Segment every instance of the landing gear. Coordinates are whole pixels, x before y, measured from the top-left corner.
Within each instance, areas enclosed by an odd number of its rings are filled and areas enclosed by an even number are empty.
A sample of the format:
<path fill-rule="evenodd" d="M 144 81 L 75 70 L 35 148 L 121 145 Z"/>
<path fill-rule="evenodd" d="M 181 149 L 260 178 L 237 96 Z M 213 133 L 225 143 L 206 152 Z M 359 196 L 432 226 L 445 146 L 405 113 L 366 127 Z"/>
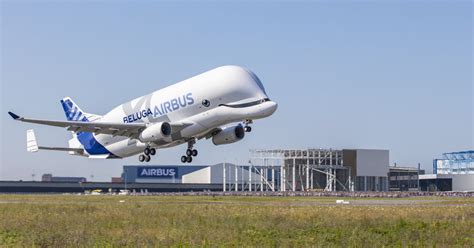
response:
<path fill-rule="evenodd" d="M 193 159 L 192 160 L 192 156 L 182 156 L 181 158 L 181 162 L 184 163 L 191 163 Z"/>
<path fill-rule="evenodd" d="M 151 156 L 155 155 L 156 153 L 156 149 L 154 148 L 146 147 L 143 152 L 143 154 L 139 155 L 139 156 L 138 160 L 141 162 L 149 162 L 151 160 Z"/>
<path fill-rule="evenodd" d="M 139 161 L 142 162 L 149 162 L 151 159 L 152 158 L 148 155 L 141 154 L 140 156 L 139 154 Z"/>
<path fill-rule="evenodd" d="M 193 149 L 194 144 L 196 143 L 195 139 L 193 139 L 188 142 L 188 148 L 186 151 L 186 155 L 181 157 L 181 162 L 184 163 L 191 163 L 193 159 L 192 157 L 196 157 L 198 155 L 198 151 L 195 149 Z"/>
<path fill-rule="evenodd" d="M 152 155 L 152 156 L 156 154 L 156 149 L 154 148 L 150 148 L 148 147 L 144 149 L 144 154 L 147 155 Z"/>
<path fill-rule="evenodd" d="M 186 152 L 186 156 L 190 157 L 192 156 L 194 157 L 198 155 L 198 151 L 195 149 L 187 149 Z"/>
<path fill-rule="evenodd" d="M 252 130 L 251 126 L 249 125 L 253 123 L 253 121 L 251 120 L 245 120 L 244 123 L 244 128 L 245 132 L 251 132 Z"/>

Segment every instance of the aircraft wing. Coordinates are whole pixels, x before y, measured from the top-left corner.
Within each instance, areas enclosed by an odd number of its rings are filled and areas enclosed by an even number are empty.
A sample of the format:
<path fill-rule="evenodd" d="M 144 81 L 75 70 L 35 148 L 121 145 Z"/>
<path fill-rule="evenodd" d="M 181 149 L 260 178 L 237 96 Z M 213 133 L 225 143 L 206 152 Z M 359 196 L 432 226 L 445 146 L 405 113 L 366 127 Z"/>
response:
<path fill-rule="evenodd" d="M 118 123 L 96 122 L 67 121 L 48 120 L 34 119 L 30 119 L 19 116 L 11 112 L 8 112 L 12 118 L 19 121 L 39 124 L 67 128 L 67 130 L 77 132 L 90 132 L 100 134 L 106 134 L 136 138 L 146 127 L 146 123 Z"/>

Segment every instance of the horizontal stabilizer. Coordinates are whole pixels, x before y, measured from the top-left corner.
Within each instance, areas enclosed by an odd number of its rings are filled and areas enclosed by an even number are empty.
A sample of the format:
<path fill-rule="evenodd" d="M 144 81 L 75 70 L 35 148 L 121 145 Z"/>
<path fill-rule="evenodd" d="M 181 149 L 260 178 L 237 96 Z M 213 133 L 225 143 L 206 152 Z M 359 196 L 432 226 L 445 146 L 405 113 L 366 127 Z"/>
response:
<path fill-rule="evenodd" d="M 29 130 L 27 130 L 27 151 L 30 152 L 37 152 L 40 150 L 50 150 L 63 151 L 74 152 L 78 154 L 84 154 L 84 150 L 80 148 L 74 148 L 56 147 L 52 147 L 38 146 L 33 128 Z"/>
<path fill-rule="evenodd" d="M 27 151 L 30 152 L 38 152 L 39 148 L 37 144 L 37 143 L 34 131 L 33 129 L 29 129 L 31 130 L 27 130 Z"/>

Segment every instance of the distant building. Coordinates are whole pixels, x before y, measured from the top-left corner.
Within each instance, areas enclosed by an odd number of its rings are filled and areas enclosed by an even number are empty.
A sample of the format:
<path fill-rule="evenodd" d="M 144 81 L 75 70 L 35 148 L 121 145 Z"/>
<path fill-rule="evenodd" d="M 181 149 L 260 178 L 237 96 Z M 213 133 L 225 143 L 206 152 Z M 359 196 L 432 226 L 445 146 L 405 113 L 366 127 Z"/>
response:
<path fill-rule="evenodd" d="M 83 182 L 87 182 L 87 179 L 84 177 L 63 177 L 53 176 L 52 174 L 48 173 L 42 175 L 42 182 L 67 182 L 76 183 Z"/>
<path fill-rule="evenodd" d="M 52 180 L 52 174 L 43 174 L 42 177 L 42 181 L 45 182 L 51 182 Z"/>
<path fill-rule="evenodd" d="M 453 180 L 452 175 L 434 174 L 429 174 L 425 175 L 420 175 L 420 190 L 423 191 L 453 191 Z"/>
<path fill-rule="evenodd" d="M 218 164 L 213 166 L 203 165 L 188 165 L 184 166 L 172 165 L 135 166 L 127 165 L 123 167 L 123 171 L 121 179 L 125 182 L 130 183 L 165 183 L 188 184 L 223 184 L 224 164 Z M 235 165 L 231 164 L 226 164 L 227 173 L 229 178 L 235 178 Z M 239 170 L 237 172 L 239 180 L 243 180 L 242 177 L 248 175 Z M 259 178 L 260 176 L 253 173 L 255 178 Z"/>
<path fill-rule="evenodd" d="M 419 176 L 424 174 L 424 170 L 420 170 L 415 167 L 409 167 L 389 166 L 389 176 L 388 174 L 389 181 L 389 191 L 415 191 L 419 190 Z"/>
<path fill-rule="evenodd" d="M 343 161 L 344 165 L 350 167 L 352 176 L 355 177 L 353 190 L 357 191 L 388 191 L 388 178 L 387 178 L 389 170 L 389 150 L 365 149 L 343 149 Z"/>
<path fill-rule="evenodd" d="M 123 181 L 122 177 L 112 177 L 111 180 L 112 183 L 122 183 Z"/>
<path fill-rule="evenodd" d="M 469 151 L 465 151 L 444 153 L 441 159 L 433 159 L 433 174 L 420 176 L 420 182 L 421 190 L 434 191 L 474 191 L 474 149 Z"/>
<path fill-rule="evenodd" d="M 474 150 L 469 151 L 462 151 L 458 152 L 444 153 L 441 159 L 433 159 L 433 174 L 474 174 Z"/>
<path fill-rule="evenodd" d="M 137 166 L 125 165 L 122 176 L 125 183 L 157 183 L 222 185 L 223 191 L 341 191 L 388 191 L 389 155 L 389 150 L 357 149 L 324 149 L 286 150 L 279 149 L 275 150 L 251 150 L 250 163 L 243 165 L 237 165 L 229 163 L 224 163 L 213 165 L 141 165 Z"/>

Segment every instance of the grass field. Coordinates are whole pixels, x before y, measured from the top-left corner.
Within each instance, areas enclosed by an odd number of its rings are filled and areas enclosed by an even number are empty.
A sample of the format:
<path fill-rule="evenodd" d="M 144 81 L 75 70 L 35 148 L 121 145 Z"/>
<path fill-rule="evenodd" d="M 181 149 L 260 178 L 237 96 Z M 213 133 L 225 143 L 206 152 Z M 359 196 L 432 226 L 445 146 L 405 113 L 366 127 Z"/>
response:
<path fill-rule="evenodd" d="M 474 247 L 474 198 L 443 198 L 439 197 L 396 199 L 344 199 L 350 201 L 350 205 L 335 205 L 336 198 L 320 197 L 260 197 L 150 196 L 87 196 L 65 195 L 0 195 L 0 246 L 76 247 L 163 246 L 245 246 L 318 246 L 322 247 L 335 246 L 373 247 L 392 246 L 429 246 L 444 247 L 448 246 L 467 247 Z"/>

